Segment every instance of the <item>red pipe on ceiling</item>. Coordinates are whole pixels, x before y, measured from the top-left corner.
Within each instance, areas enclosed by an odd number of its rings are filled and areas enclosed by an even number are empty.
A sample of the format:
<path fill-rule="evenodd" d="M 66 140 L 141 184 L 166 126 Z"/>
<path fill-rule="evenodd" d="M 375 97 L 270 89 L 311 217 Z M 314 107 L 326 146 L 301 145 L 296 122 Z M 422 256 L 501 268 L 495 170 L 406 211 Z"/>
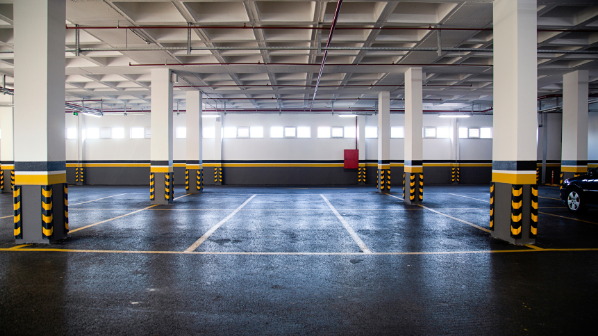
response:
<path fill-rule="evenodd" d="M 129 62 L 129 66 L 134 67 L 153 66 L 151 67 L 160 66 L 210 66 L 219 65 L 223 66 L 230 65 L 242 65 L 265 66 L 272 65 L 295 66 L 315 66 L 322 65 L 319 63 L 259 63 L 252 63 L 242 62 L 236 63 L 232 62 L 222 63 L 176 63 L 170 64 L 166 63 L 140 64 L 133 64 Z M 338 63 L 336 64 L 328 64 L 331 66 L 442 66 L 440 67 L 449 66 L 472 67 L 491 67 L 494 65 L 478 64 L 423 64 L 401 63 L 370 63 L 364 64 L 342 63 Z"/>
<path fill-rule="evenodd" d="M 292 112 L 310 112 L 306 109 L 250 109 L 205 109 L 201 112 L 231 113 L 242 112 L 246 113 L 267 112 L 278 113 L 283 112 L 287 113 Z M 323 112 L 328 113 L 335 112 L 333 113 L 342 112 L 354 113 L 367 112 L 377 112 L 377 109 L 313 109 L 311 112 Z M 103 114 L 118 113 L 151 113 L 151 110 L 128 110 L 104 110 Z M 471 111 L 440 110 L 423 110 L 424 113 L 444 113 L 467 114 L 471 114 Z M 474 113 L 482 113 L 492 111 L 492 108 L 484 110 L 472 112 Z M 391 109 L 390 112 L 404 112 L 404 109 Z M 186 112 L 186 110 L 177 110 L 172 113 L 181 112 Z M 67 111 L 66 113 L 71 113 Z"/>
<path fill-rule="evenodd" d="M 174 86 L 174 88 L 191 88 L 214 87 L 315 87 L 315 85 L 309 85 L 279 84 L 275 85 L 259 84 L 238 85 L 236 84 L 223 84 L 219 85 L 215 84 L 216 85 L 194 85 L 178 86 Z M 390 85 L 378 84 L 367 85 L 363 84 L 347 84 L 345 85 L 322 85 L 319 87 L 402 87 L 405 85 L 403 84 Z M 448 85 L 432 84 L 427 85 L 421 85 L 424 87 L 471 87 L 473 86 L 470 84 Z"/>

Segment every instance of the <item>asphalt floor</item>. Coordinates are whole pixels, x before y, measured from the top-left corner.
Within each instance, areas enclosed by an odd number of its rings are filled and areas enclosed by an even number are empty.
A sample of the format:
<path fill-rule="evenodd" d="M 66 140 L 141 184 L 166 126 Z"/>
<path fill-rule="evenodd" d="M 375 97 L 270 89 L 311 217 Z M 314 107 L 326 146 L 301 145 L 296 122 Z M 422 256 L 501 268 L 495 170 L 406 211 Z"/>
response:
<path fill-rule="evenodd" d="M 540 186 L 538 235 L 536 245 L 516 246 L 489 237 L 489 188 L 485 186 L 425 186 L 423 206 L 404 205 L 398 187 L 389 195 L 378 194 L 373 187 L 288 188 L 208 187 L 200 195 L 186 195 L 183 188 L 175 188 L 174 204 L 151 206 L 147 187 L 70 187 L 69 192 L 70 238 L 56 244 L 15 245 L 13 237 L 12 194 L 0 194 L 0 330 L 3 335 L 23 334 L 72 335 L 259 334 L 358 334 L 468 334 L 502 335 L 572 334 L 594 325 L 598 287 L 598 207 L 581 214 L 570 214 L 558 198 L 558 187 Z"/>

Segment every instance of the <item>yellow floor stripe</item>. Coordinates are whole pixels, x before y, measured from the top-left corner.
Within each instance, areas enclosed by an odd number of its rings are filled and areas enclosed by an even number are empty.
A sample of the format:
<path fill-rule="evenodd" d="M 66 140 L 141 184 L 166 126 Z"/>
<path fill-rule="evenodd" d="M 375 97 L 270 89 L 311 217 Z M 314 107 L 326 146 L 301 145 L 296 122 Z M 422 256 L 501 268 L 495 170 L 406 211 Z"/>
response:
<path fill-rule="evenodd" d="M 158 206 L 156 205 L 152 205 L 145 208 L 134 211 L 120 216 L 115 217 L 102 221 L 95 223 L 79 228 L 70 230 L 69 233 L 73 233 L 87 228 L 91 227 L 108 222 L 121 218 L 146 210 L 153 207 Z"/>
<path fill-rule="evenodd" d="M 542 212 L 538 212 L 538 213 L 552 216 L 567 219 L 583 222 L 587 223 L 594 224 L 598 225 L 598 223 L 584 220 L 559 215 Z"/>
<path fill-rule="evenodd" d="M 525 244 L 525 246 L 535 250 L 544 250 L 544 249 L 534 245 L 530 244 Z"/>
<path fill-rule="evenodd" d="M 23 245 L 19 245 L 9 248 L 9 250 L 15 250 L 25 247 L 33 245 L 34 244 L 21 244 Z"/>

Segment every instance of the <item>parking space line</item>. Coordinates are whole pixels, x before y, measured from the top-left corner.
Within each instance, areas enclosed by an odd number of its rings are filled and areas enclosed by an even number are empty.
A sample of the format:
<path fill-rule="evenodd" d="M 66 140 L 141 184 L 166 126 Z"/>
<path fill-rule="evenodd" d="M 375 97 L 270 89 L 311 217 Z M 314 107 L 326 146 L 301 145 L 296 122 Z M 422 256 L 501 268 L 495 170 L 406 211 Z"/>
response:
<path fill-rule="evenodd" d="M 544 249 L 534 245 L 530 244 L 525 244 L 524 246 L 528 247 L 535 250 L 544 250 Z"/>
<path fill-rule="evenodd" d="M 475 198 L 462 195 L 452 193 L 448 193 L 448 194 L 456 196 L 470 199 L 479 201 L 489 203 L 489 201 Z"/>
<path fill-rule="evenodd" d="M 13 217 L 15 216 L 12 215 L 8 216 L 0 217 L 0 219 L 5 219 L 6 218 Z"/>
<path fill-rule="evenodd" d="M 359 237 L 356 233 L 351 227 L 328 200 L 323 194 L 319 195 L 321 196 L 335 215 L 343 225 L 348 232 L 363 252 L 367 254 L 371 254 L 372 252 Z"/>
<path fill-rule="evenodd" d="M 448 215 L 422 205 L 418 205 L 423 208 L 431 211 L 436 213 L 447 217 L 461 222 L 488 233 L 492 232 L 490 230 L 477 225 L 458 218 Z"/>
<path fill-rule="evenodd" d="M 258 195 L 254 194 L 230 214 L 218 223 L 211 228 L 201 237 L 188 248 L 183 252 L 188 253 L 192 252 L 196 249 L 206 240 L 222 225 L 231 218 L 238 212 L 255 197 Z"/>
<path fill-rule="evenodd" d="M 69 230 L 69 233 L 73 233 L 87 228 L 91 227 L 108 222 L 121 218 L 146 210 L 153 207 L 158 206 L 156 205 L 152 205 L 145 208 L 139 209 L 135 211 L 122 215 L 115 217 L 102 221 L 78 228 Z"/>
<path fill-rule="evenodd" d="M 69 206 L 79 205 L 93 202 L 104 199 L 120 196 L 125 195 L 127 194 L 125 193 L 122 194 L 114 195 L 106 197 L 100 198 L 97 199 L 84 202 L 77 203 L 73 204 L 69 204 Z"/>
<path fill-rule="evenodd" d="M 584 220 L 559 215 L 542 212 L 538 212 L 538 213 L 546 215 L 548 215 L 556 217 L 578 221 L 593 224 L 598 225 L 598 223 Z"/>
<path fill-rule="evenodd" d="M 541 196 L 537 196 L 540 198 L 549 199 L 553 200 L 562 201 L 561 199 L 554 198 Z"/>

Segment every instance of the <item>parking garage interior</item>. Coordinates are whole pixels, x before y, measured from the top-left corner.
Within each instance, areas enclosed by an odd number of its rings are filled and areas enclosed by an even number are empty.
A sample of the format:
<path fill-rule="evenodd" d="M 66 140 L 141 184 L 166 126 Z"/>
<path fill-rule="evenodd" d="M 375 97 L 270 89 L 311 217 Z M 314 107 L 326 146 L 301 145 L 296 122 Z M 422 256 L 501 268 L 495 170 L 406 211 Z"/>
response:
<path fill-rule="evenodd" d="M 572 211 L 561 197 L 561 183 L 598 168 L 598 6 L 589 0 L 272 1 L 0 0 L 0 329 L 2 334 L 244 334 L 566 334 L 587 332 L 593 325 L 598 278 L 598 208 L 582 196 L 583 211 Z"/>

